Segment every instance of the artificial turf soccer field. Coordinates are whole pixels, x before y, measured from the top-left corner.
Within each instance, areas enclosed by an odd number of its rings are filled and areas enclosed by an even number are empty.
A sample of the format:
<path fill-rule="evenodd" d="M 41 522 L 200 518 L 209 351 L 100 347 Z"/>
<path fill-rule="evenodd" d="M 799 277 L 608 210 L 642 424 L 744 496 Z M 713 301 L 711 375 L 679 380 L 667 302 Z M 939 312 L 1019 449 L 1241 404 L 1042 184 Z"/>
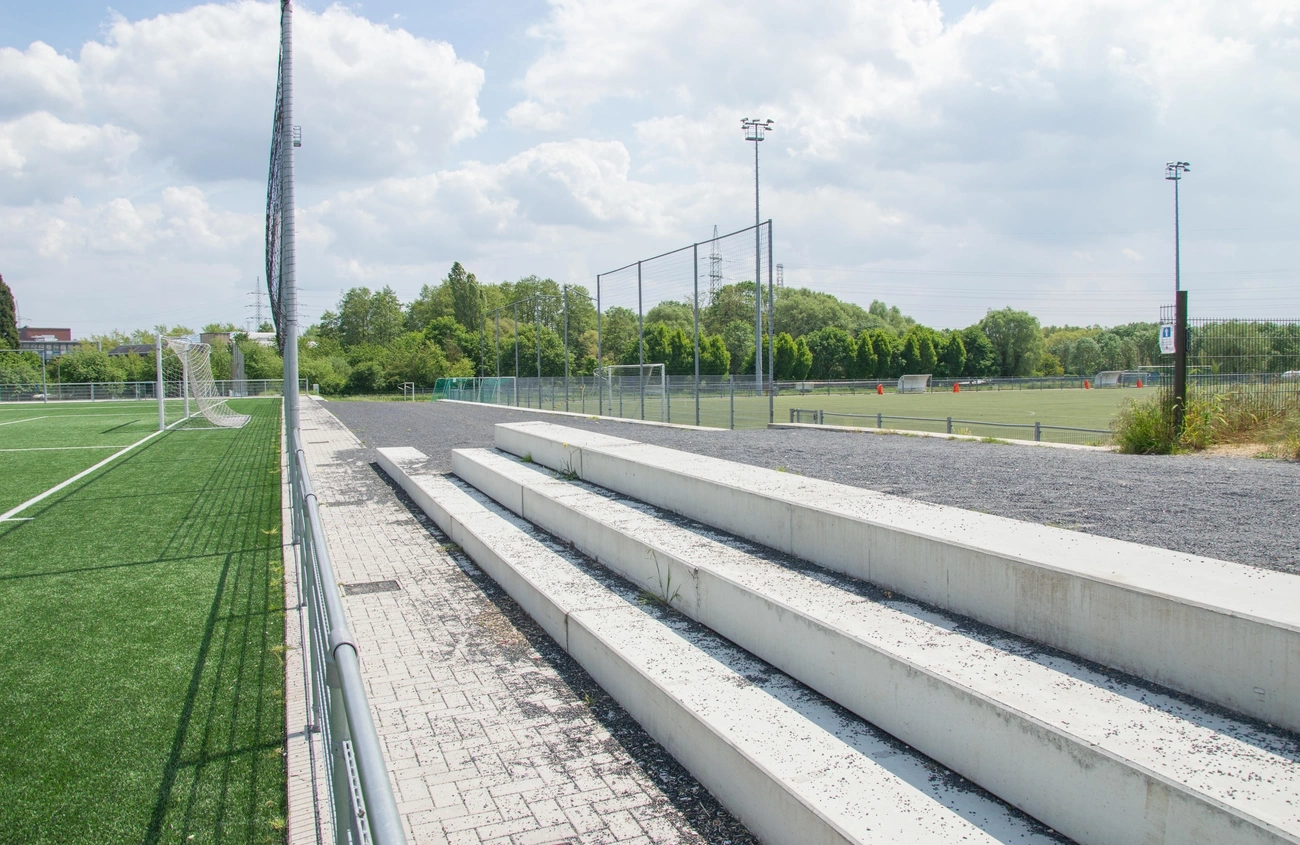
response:
<path fill-rule="evenodd" d="M 875 415 L 962 419 L 1001 423 L 1040 424 L 1106 430 L 1118 409 L 1126 399 L 1138 400 L 1154 394 L 1155 389 L 1115 389 L 986 390 L 955 393 L 940 391 L 921 394 L 873 393 L 782 393 L 775 400 L 775 422 L 789 422 L 790 408 L 826 410 L 826 424 L 875 427 Z M 737 386 L 735 401 L 736 428 L 764 427 L 768 420 L 768 398 L 746 394 Z M 727 428 L 730 421 L 730 397 L 713 395 L 701 397 L 701 425 Z M 689 390 L 679 392 L 675 387 L 671 403 L 672 422 L 694 423 L 694 400 Z M 972 434 L 1021 439 L 1032 438 L 1032 428 L 1005 429 L 991 426 L 961 425 Z M 942 431 L 945 424 L 885 419 L 886 428 Z M 572 391 L 568 410 L 594 414 L 597 408 L 594 394 L 586 397 L 585 405 L 578 391 Z M 1098 439 L 1098 435 L 1044 431 L 1044 439 L 1084 442 Z M 621 416 L 639 416 L 639 397 L 625 390 Z M 548 387 L 543 407 L 564 410 L 562 388 L 558 400 L 553 402 Z M 660 419 L 658 398 L 647 402 L 647 419 Z M 828 416 L 833 412 L 866 415 L 871 419 L 850 419 Z M 528 405 L 528 395 L 521 395 L 520 404 Z M 606 414 L 610 400 L 606 394 Z"/>
<path fill-rule="evenodd" d="M 31 521 L 0 522 L 0 772 L 0 841 L 32 843 L 282 842 L 285 806 L 283 641 L 284 625 L 280 524 L 280 405 L 270 400 L 231 401 L 231 406 L 253 418 L 242 430 L 176 429 L 157 436 L 120 458 L 16 515 Z M 0 459 L 0 513 L 77 473 L 157 429 L 157 405 L 135 402 L 0 407 L 0 451 Z"/>

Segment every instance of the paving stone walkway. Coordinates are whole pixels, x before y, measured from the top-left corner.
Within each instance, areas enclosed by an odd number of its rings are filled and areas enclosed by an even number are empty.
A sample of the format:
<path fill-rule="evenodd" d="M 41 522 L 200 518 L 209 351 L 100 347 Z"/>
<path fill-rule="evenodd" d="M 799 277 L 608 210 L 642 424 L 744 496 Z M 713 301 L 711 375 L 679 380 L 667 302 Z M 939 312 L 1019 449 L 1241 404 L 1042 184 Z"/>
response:
<path fill-rule="evenodd" d="M 302 402 L 303 440 L 337 576 L 344 585 L 396 580 L 400 590 L 345 595 L 343 601 L 359 649 L 370 700 L 411 842 L 510 845 L 724 842 L 688 819 L 608 728 L 607 698 L 600 694 L 599 712 L 593 712 L 591 693 L 580 693 L 543 652 L 550 652 L 506 598 L 429 523 L 413 514 L 387 483 L 358 439 L 317 401 Z M 303 783 L 304 755 L 290 754 L 290 782 Z M 291 840 L 299 841 L 307 820 L 290 816 Z"/>

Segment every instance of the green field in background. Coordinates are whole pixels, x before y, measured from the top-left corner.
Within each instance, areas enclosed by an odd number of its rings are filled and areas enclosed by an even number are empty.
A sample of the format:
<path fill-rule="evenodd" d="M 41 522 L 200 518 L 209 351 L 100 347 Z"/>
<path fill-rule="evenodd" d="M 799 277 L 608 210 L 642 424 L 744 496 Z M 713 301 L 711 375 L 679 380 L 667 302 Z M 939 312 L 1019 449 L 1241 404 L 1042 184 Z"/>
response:
<path fill-rule="evenodd" d="M 876 414 L 885 414 L 885 428 L 944 431 L 947 417 L 993 423 L 1020 423 L 1024 428 L 1002 428 L 954 423 L 954 429 L 982 436 L 991 435 L 1009 439 L 1033 439 L 1032 424 L 1106 430 L 1119 407 L 1126 400 L 1153 395 L 1153 389 L 1081 389 L 934 392 L 922 394 L 873 393 L 783 393 L 775 399 L 775 422 L 789 422 L 791 408 L 827 411 L 826 424 L 876 428 Z M 736 428 L 759 428 L 768 423 L 768 397 L 742 391 L 738 385 L 735 397 Z M 731 418 L 731 397 L 715 394 L 701 396 L 700 424 L 728 428 Z M 672 423 L 694 423 L 694 399 L 690 391 L 673 392 L 670 405 Z M 640 416 L 639 393 L 625 389 L 620 406 L 616 396 L 612 407 L 606 393 L 604 414 L 636 418 Z M 569 411 L 597 414 L 596 395 L 574 391 L 570 394 Z M 1043 439 L 1091 443 L 1104 435 L 1044 431 Z M 647 401 L 645 418 L 659 421 L 664 416 L 657 396 Z M 563 393 L 554 399 L 547 388 L 541 407 L 564 411 Z M 892 420 L 889 416 L 935 418 L 944 423 Z M 537 395 L 521 393 L 520 404 L 537 407 Z M 864 415 L 865 419 L 834 417 L 833 413 Z"/>
<path fill-rule="evenodd" d="M 243 430 L 171 430 L 21 513 L 32 521 L 0 523 L 0 664 L 6 668 L 0 706 L 0 840 L 29 843 L 283 842 L 285 805 L 283 646 L 284 622 L 280 528 L 279 403 L 237 400 L 230 405 L 254 417 Z M 0 423 L 26 416 L 52 415 L 44 428 L 13 432 L 35 422 L 0 427 L 0 448 L 32 448 L 9 444 L 84 441 L 135 442 L 157 426 L 156 405 L 148 403 L 0 407 Z M 47 487 L 79 469 L 75 451 L 4 453 L 6 486 Z M 140 411 L 140 423 L 114 416 L 126 406 Z"/>

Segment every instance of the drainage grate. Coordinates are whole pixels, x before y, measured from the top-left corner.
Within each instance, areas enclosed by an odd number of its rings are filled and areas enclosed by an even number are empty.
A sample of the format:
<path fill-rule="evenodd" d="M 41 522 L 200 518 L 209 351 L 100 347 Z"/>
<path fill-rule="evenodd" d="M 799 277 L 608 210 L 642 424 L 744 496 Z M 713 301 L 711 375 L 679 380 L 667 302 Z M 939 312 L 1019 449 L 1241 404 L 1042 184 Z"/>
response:
<path fill-rule="evenodd" d="M 401 591 L 400 585 L 395 579 L 351 584 L 343 584 L 342 588 L 345 595 L 360 595 L 385 592 Z"/>

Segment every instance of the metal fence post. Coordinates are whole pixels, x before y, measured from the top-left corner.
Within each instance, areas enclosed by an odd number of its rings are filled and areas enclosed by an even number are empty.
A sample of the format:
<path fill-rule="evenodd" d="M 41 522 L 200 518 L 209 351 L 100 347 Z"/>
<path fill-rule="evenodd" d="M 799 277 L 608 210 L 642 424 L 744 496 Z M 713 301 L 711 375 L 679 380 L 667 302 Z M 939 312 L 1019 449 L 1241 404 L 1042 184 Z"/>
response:
<path fill-rule="evenodd" d="M 732 373 L 729 377 L 730 405 L 730 421 L 729 428 L 735 430 L 735 377 Z"/>
<path fill-rule="evenodd" d="M 950 435 L 953 433 L 953 419 L 950 415 L 946 419 L 946 433 Z"/>
<path fill-rule="evenodd" d="M 1175 334 L 1174 397 L 1173 421 L 1175 438 L 1180 436 L 1183 430 L 1187 393 L 1187 358 L 1189 334 L 1188 329 L 1188 295 L 1186 290 L 1179 290 L 1176 294 L 1174 336 Z"/>
<path fill-rule="evenodd" d="M 1034 441 L 1041 441 L 1041 422 L 1036 421 L 1034 424 Z"/>
<path fill-rule="evenodd" d="M 637 266 L 638 323 L 639 382 L 640 396 L 640 419 L 645 420 L 645 377 L 644 368 L 645 364 L 644 347 L 643 312 L 642 285 L 642 262 L 638 261 Z"/>
<path fill-rule="evenodd" d="M 694 387 L 695 425 L 699 427 L 700 421 L 700 354 L 699 331 L 699 296 L 698 273 L 698 243 L 692 245 L 693 255 L 693 292 L 694 342 Z"/>
<path fill-rule="evenodd" d="M 883 414 L 878 412 L 877 417 L 877 429 L 883 428 Z"/>
<path fill-rule="evenodd" d="M 569 382 L 570 366 L 569 335 L 568 302 L 567 284 L 563 288 L 564 349 L 565 359 L 564 388 L 565 404 L 565 411 L 569 412 Z"/>

